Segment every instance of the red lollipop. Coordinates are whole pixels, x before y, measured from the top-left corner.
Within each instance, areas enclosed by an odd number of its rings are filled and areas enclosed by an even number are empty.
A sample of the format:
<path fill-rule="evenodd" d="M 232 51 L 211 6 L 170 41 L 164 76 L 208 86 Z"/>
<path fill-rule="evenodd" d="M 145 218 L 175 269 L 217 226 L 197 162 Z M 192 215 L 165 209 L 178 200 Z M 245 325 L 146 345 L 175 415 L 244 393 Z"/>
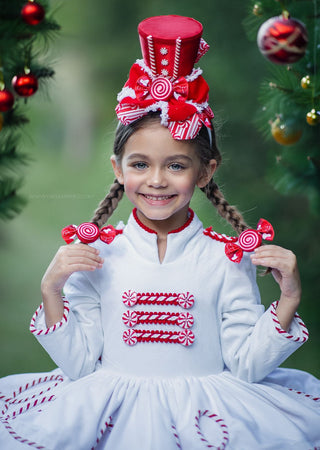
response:
<path fill-rule="evenodd" d="M 169 99 L 172 94 L 173 88 L 171 81 L 166 78 L 162 77 L 157 77 L 153 82 L 151 86 L 151 95 L 155 100 L 160 101 L 165 101 Z"/>
<path fill-rule="evenodd" d="M 256 248 L 260 246 L 262 241 L 262 237 L 260 233 L 257 231 L 253 229 L 248 229 L 246 230 L 240 234 L 238 242 L 239 247 L 244 251 L 249 252 L 253 251 Z"/>
<path fill-rule="evenodd" d="M 99 236 L 100 232 L 98 226 L 94 224 L 89 222 L 85 222 L 78 226 L 76 232 L 77 236 L 81 242 L 85 243 L 86 244 L 94 242 Z"/>

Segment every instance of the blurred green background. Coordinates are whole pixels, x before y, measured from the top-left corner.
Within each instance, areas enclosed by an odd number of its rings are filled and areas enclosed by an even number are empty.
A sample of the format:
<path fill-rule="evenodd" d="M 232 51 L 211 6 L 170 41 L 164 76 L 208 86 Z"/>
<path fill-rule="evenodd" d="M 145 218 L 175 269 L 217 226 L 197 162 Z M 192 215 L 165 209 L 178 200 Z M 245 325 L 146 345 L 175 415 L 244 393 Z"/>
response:
<path fill-rule="evenodd" d="M 310 331 L 310 340 L 283 365 L 306 370 L 320 378 L 320 369 L 319 232 L 319 218 L 311 215 L 304 197 L 283 197 L 264 180 L 267 158 L 273 157 L 280 146 L 272 141 L 264 142 L 252 123 L 260 106 L 258 102 L 259 85 L 266 74 L 267 65 L 254 43 L 247 41 L 242 23 L 248 12 L 246 2 L 231 0 L 224 2 L 213 0 L 201 3 L 189 0 L 131 0 L 113 1 L 97 0 L 93 2 L 69 0 L 64 2 L 51 0 L 51 8 L 57 10 L 54 16 L 63 29 L 52 45 L 47 59 L 53 63 L 56 74 L 47 92 L 38 92 L 27 104 L 30 123 L 24 130 L 21 147 L 33 159 L 25 171 L 25 180 L 22 191 L 29 201 L 22 213 L 12 221 L 0 223 L 1 259 L 0 283 L 1 301 L 0 324 L 0 376 L 18 372 L 33 372 L 49 370 L 55 366 L 28 330 L 30 318 L 41 300 L 39 287 L 42 276 L 58 247 L 63 244 L 60 233 L 61 228 L 72 223 L 78 224 L 91 218 L 94 210 L 112 182 L 113 175 L 109 161 L 116 122 L 114 110 L 117 95 L 126 80 L 130 66 L 141 54 L 136 29 L 138 22 L 149 16 L 163 14 L 178 14 L 194 17 L 204 24 L 204 38 L 212 47 L 199 63 L 210 86 L 210 104 L 216 115 L 215 121 L 219 129 L 219 144 L 225 161 L 217 174 L 217 180 L 230 203 L 237 205 L 253 227 L 262 216 L 274 224 L 276 232 L 276 243 L 294 251 L 298 255 L 304 294 L 300 312 Z M 206 226 L 212 225 L 217 232 L 233 233 L 199 191 L 191 204 Z M 278 297 L 278 288 L 270 275 L 258 279 L 263 302 L 266 306 Z M 132 206 L 124 199 L 110 221 L 114 225 L 121 219 L 126 220 Z"/>

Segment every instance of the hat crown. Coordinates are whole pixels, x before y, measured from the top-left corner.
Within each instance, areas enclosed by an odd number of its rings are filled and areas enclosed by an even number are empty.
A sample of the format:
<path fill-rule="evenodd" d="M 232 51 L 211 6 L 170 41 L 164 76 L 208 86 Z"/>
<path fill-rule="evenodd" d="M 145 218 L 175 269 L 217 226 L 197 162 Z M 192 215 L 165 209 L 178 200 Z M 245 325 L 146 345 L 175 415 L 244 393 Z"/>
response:
<path fill-rule="evenodd" d="M 199 55 L 198 55 L 203 28 L 201 23 L 192 18 L 173 15 L 151 17 L 144 20 L 138 25 L 138 30 L 143 58 L 145 63 L 151 70 L 154 76 L 163 76 L 175 79 L 181 76 L 186 76 L 190 74 Z"/>

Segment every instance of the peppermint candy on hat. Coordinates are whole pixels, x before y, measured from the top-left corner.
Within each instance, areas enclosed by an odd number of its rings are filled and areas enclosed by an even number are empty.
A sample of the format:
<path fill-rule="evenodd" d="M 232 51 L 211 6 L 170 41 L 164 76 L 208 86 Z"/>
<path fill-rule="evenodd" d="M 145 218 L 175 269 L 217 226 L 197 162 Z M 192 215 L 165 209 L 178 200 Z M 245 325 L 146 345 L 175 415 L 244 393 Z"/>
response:
<path fill-rule="evenodd" d="M 118 102 L 116 109 L 117 117 L 124 125 L 128 125 L 151 112 L 160 111 L 161 123 L 169 129 L 174 139 L 194 139 L 203 125 L 212 129 L 211 120 L 214 115 L 208 103 L 209 95 L 209 89 L 208 85 L 202 76 L 202 70 L 192 67 L 208 51 L 209 46 L 201 37 L 203 29 L 201 23 L 192 18 L 174 15 L 150 17 L 141 22 L 138 27 L 143 60 L 137 60 L 131 68 L 128 79 L 117 98 Z"/>

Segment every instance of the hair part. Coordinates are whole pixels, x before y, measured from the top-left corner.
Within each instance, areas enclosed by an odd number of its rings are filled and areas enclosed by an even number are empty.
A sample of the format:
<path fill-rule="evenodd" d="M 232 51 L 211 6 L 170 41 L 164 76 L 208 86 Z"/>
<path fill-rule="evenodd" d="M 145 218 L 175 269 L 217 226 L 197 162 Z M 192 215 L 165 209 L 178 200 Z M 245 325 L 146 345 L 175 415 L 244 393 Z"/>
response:
<path fill-rule="evenodd" d="M 207 185 L 201 189 L 219 213 L 235 230 L 239 234 L 248 227 L 241 214 L 236 207 L 230 205 L 227 201 L 216 183 L 211 179 Z M 197 136 L 188 142 L 194 145 L 204 171 L 212 159 L 216 160 L 218 168 L 221 163 L 222 158 L 216 143 L 216 138 L 214 128 L 210 129 L 203 126 Z M 113 150 L 117 163 L 120 165 L 125 148 L 125 145 L 129 138 L 138 130 L 146 127 L 151 123 L 159 123 L 160 119 L 160 112 L 152 112 L 127 126 L 119 122 L 115 136 Z M 96 223 L 101 228 L 117 207 L 124 193 L 124 186 L 114 179 L 109 192 L 99 205 L 95 212 L 92 222 Z"/>

